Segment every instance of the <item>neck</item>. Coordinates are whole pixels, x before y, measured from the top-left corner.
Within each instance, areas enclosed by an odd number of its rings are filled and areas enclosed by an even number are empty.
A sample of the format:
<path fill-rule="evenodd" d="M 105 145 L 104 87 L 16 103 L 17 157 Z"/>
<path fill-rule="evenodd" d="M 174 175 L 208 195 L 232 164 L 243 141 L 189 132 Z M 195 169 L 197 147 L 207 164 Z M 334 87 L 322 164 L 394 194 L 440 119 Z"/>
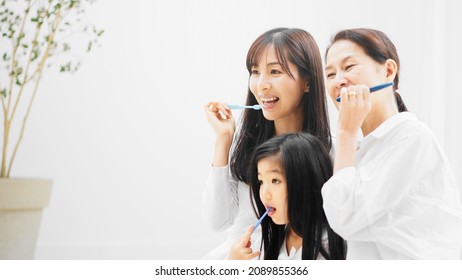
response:
<path fill-rule="evenodd" d="M 364 136 L 366 136 L 376 129 L 379 126 L 388 119 L 394 115 L 398 114 L 397 106 L 394 98 L 395 98 L 393 94 L 384 94 L 376 95 L 372 102 L 371 109 L 369 113 L 363 123 L 361 128 Z"/>
<path fill-rule="evenodd" d="M 278 119 L 274 121 L 275 129 L 276 136 L 277 136 L 288 133 L 293 133 L 302 131 L 303 127 L 303 112 L 300 110 L 297 114 L 293 114 L 289 116 L 284 118 Z"/>
<path fill-rule="evenodd" d="M 289 229 L 286 235 L 286 250 L 288 254 L 289 254 L 292 247 L 293 247 L 297 250 L 299 250 L 301 248 L 303 241 L 302 237 L 297 234 L 290 228 Z"/>

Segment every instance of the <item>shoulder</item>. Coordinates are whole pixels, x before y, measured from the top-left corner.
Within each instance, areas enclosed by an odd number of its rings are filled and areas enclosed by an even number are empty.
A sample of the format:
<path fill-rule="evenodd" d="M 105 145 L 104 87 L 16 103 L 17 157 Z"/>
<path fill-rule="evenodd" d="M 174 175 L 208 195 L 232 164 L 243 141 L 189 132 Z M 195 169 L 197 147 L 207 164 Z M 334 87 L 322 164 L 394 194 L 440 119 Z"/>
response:
<path fill-rule="evenodd" d="M 386 121 L 364 139 L 360 144 L 360 155 L 365 155 L 373 151 L 375 156 L 380 155 L 387 157 L 393 156 L 397 158 L 408 157 L 415 159 L 422 157 L 434 156 L 442 151 L 434 134 L 426 124 L 418 120 L 414 114 L 410 113 L 399 113 Z"/>
<path fill-rule="evenodd" d="M 391 122 L 392 127 L 389 132 L 387 136 L 404 141 L 407 141 L 411 143 L 426 143 L 428 144 L 436 141 L 435 135 L 427 125 L 421 121 L 417 119 L 415 115 L 411 113 L 405 112 L 397 115 Z"/>
<path fill-rule="evenodd" d="M 412 114 L 413 117 L 408 118 L 404 118 L 391 130 L 387 136 L 385 136 L 381 144 L 385 151 L 397 153 L 401 154 L 401 156 L 407 156 L 415 160 L 416 162 L 420 160 L 421 164 L 430 160 L 432 164 L 436 164 L 445 158 L 445 154 L 434 132 L 423 122 L 419 120 Z M 388 149 L 385 148 L 386 145 Z"/>

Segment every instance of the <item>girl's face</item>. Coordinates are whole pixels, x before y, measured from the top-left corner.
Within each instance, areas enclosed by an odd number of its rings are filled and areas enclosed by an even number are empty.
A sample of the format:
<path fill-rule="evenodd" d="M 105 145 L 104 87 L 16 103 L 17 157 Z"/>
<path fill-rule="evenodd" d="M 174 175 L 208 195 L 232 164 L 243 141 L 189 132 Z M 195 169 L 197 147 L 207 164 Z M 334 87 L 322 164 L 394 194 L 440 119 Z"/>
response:
<path fill-rule="evenodd" d="M 269 120 L 275 121 L 284 119 L 299 122 L 303 112 L 301 105 L 301 100 L 303 96 L 304 92 L 308 91 L 307 82 L 300 77 L 296 66 L 289 62 L 288 66 L 293 78 L 283 70 L 282 66 L 279 62 L 274 48 L 271 44 L 263 52 L 258 65 L 254 65 L 251 69 L 251 74 L 249 80 L 249 88 L 262 108 L 264 117 Z"/>
<path fill-rule="evenodd" d="M 258 178 L 260 185 L 259 195 L 262 202 L 265 206 L 265 208 L 272 207 L 272 210 L 268 212 L 268 216 L 270 216 L 275 224 L 282 225 L 288 224 L 287 191 L 287 187 L 285 173 L 280 163 L 279 157 L 275 156 L 263 158 L 257 163 L 258 174 Z"/>
<path fill-rule="evenodd" d="M 360 46 L 348 40 L 339 40 L 332 45 L 329 50 L 326 59 L 326 65 L 325 72 L 327 80 L 326 83 L 328 91 L 338 110 L 340 103 L 335 101 L 340 94 L 341 87 L 347 87 L 351 85 L 365 85 L 369 87 L 377 85 L 386 82 L 387 73 L 386 70 L 386 66 L 378 63 L 368 56 Z"/>

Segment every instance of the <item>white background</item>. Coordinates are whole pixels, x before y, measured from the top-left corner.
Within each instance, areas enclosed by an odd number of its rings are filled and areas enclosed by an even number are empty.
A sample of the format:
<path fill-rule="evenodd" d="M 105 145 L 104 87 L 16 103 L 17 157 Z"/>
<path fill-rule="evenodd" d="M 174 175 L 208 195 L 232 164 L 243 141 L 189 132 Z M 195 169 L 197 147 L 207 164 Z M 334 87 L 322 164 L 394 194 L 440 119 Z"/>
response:
<path fill-rule="evenodd" d="M 402 65 L 400 92 L 408 107 L 435 132 L 454 168 L 458 181 L 462 183 L 462 112 L 459 108 L 462 100 L 460 87 L 462 58 L 462 2 L 455 0 L 398 0 L 376 1 L 365 0 L 301 1 L 216 1 L 212 0 L 184 1 L 99 0 L 87 10 L 90 20 L 106 30 L 99 49 L 83 57 L 83 66 L 75 75 L 67 75 L 51 72 L 46 73 L 12 173 L 16 177 L 31 177 L 52 178 L 54 183 L 50 205 L 44 212 L 36 255 L 37 259 L 199 259 L 226 238 L 224 233 L 216 233 L 204 227 L 200 216 L 201 196 L 211 163 L 214 138 L 213 131 L 206 121 L 202 106 L 211 99 L 243 104 L 247 88 L 246 53 L 252 42 L 262 33 L 274 27 L 297 27 L 309 31 L 316 39 L 323 55 L 330 36 L 339 29 L 358 27 L 377 28 L 387 33 L 397 46 Z"/>

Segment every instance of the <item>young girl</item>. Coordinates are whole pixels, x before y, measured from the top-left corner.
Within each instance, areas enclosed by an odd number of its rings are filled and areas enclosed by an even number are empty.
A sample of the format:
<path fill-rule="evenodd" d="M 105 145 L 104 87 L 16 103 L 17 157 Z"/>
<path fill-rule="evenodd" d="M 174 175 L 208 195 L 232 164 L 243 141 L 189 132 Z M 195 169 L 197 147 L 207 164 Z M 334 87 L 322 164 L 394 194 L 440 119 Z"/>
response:
<path fill-rule="evenodd" d="M 383 32 L 370 29 L 352 29 L 341 31 L 334 36 L 326 54 L 326 65 L 327 86 L 332 98 L 340 96 L 337 144 L 333 177 L 325 184 L 322 190 L 326 215 L 332 228 L 348 242 L 347 259 L 459 259 L 462 242 L 462 207 L 459 188 L 449 163 L 434 135 L 425 124 L 417 120 L 416 116 L 406 111 L 401 99 L 395 94 L 398 86 L 399 61 L 395 46 Z M 393 81 L 395 86 L 369 93 L 369 87 Z M 357 146 L 357 132 L 361 128 L 365 138 Z"/>
<path fill-rule="evenodd" d="M 255 221 L 256 217 L 252 209 L 249 193 L 247 169 L 250 161 L 250 156 L 256 147 L 274 136 L 289 132 L 306 131 L 320 138 L 329 150 L 330 146 L 330 132 L 328 119 L 322 61 L 319 50 L 312 36 L 306 31 L 299 29 L 277 28 L 266 32 L 256 39 L 248 51 L 246 64 L 249 74 L 249 84 L 246 105 L 260 104 L 263 110 L 247 110 L 243 113 L 242 122 L 235 137 L 235 122 L 231 111 L 225 103 L 209 102 L 204 107 L 205 113 L 216 134 L 214 156 L 210 175 L 203 194 L 203 219 L 213 230 L 228 230 L 228 240 L 205 257 L 207 259 L 225 259 L 231 245 L 243 235 L 249 224 Z M 234 147 L 229 161 L 231 146 Z"/>
<path fill-rule="evenodd" d="M 296 133 L 279 136 L 267 141 L 256 149 L 249 166 L 250 185 L 257 210 L 260 216 L 271 206 L 271 209 L 261 223 L 264 255 L 264 259 L 302 259 L 306 260 L 327 259 L 345 259 L 345 242 L 329 226 L 323 208 L 323 203 L 321 193 L 321 187 L 332 176 L 332 165 L 328 151 L 323 144 L 316 137 L 306 133 Z M 242 239 L 233 246 L 230 252 L 230 259 L 249 259 L 259 256 L 259 251 L 255 252 L 248 246 L 254 226 L 252 225 Z"/>

